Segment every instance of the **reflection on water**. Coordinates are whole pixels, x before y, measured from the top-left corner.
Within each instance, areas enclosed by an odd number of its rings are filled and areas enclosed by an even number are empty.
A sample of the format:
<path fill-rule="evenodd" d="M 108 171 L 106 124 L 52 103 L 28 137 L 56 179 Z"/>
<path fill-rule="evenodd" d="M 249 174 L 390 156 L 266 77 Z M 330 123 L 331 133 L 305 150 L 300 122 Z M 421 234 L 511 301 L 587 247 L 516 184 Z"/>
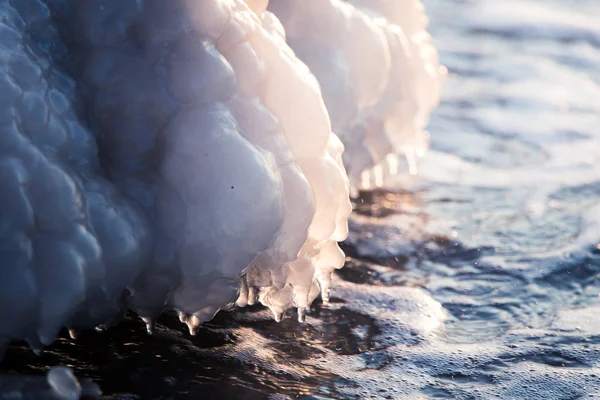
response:
<path fill-rule="evenodd" d="M 600 397 L 600 298 L 600 32 L 600 7 L 595 0 L 565 1 L 427 0 L 433 32 L 450 73 L 442 104 L 431 120 L 432 150 L 422 164 L 420 178 L 399 180 L 396 190 L 363 193 L 355 202 L 356 213 L 351 222 L 351 235 L 345 246 L 349 263 L 337 276 L 333 302 L 327 309 L 315 304 L 304 325 L 289 317 L 278 325 L 261 308 L 222 314 L 190 338 L 172 316 L 164 316 L 155 336 L 147 337 L 142 323 L 133 319 L 105 333 L 86 332 L 76 344 L 64 338 L 38 358 L 23 346 L 13 346 L 2 364 L 4 371 L 31 372 L 57 363 L 73 366 L 78 374 L 98 381 L 109 398 L 131 399 L 266 398 L 334 398 L 571 399 Z"/>

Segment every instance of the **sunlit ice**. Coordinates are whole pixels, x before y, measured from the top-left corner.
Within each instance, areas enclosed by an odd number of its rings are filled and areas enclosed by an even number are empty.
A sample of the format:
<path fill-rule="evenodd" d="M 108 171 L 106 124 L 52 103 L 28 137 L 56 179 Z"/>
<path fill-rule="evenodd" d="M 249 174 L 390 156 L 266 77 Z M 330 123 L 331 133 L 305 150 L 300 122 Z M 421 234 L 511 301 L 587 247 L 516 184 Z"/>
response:
<path fill-rule="evenodd" d="M 4 17 L 0 23 L 0 131 L 1 168 L 5 190 L 0 202 L 3 268 L 0 273 L 0 347 L 16 340 L 26 340 L 36 352 L 51 344 L 64 327 L 75 337 L 81 329 L 105 329 L 118 323 L 128 309 L 138 314 L 152 334 L 157 316 L 175 310 L 192 335 L 219 311 L 260 303 L 269 308 L 277 322 L 292 308 L 300 322 L 315 297 L 328 304 L 333 270 L 343 267 L 345 258 L 337 243 L 347 238 L 351 196 L 359 189 L 381 186 L 403 168 L 414 174 L 428 147 L 427 120 L 439 97 L 446 72 L 428 33 L 424 8 L 418 0 L 395 1 L 277 0 L 268 1 L 214 0 L 77 1 L 49 0 L 0 4 Z M 53 374 L 69 382 L 53 386 L 58 393 L 70 384 L 68 371 L 55 370 Z"/>

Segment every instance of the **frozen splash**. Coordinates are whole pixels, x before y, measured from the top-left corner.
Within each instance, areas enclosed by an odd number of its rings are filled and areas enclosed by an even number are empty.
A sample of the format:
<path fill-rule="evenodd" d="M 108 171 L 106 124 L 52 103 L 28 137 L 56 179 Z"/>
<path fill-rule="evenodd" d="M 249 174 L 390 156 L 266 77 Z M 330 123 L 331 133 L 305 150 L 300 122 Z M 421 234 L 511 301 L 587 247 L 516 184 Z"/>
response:
<path fill-rule="evenodd" d="M 268 307 L 279 322 L 288 308 L 297 308 L 299 321 L 318 294 L 328 301 L 332 271 L 343 266 L 344 256 L 337 243 L 347 238 L 350 184 L 343 164 L 349 168 L 356 186 L 359 175 L 400 152 L 416 154 L 425 149 L 422 130 L 431 107 L 438 101 L 441 75 L 436 53 L 424 31 L 426 23 L 420 3 L 363 2 L 322 1 L 304 9 L 300 0 L 288 2 L 285 16 L 267 10 L 267 1 L 101 1 L 34 0 L 21 2 L 0 1 L 0 169 L 5 187 L 1 203 L 0 255 L 6 268 L 0 274 L 0 345 L 23 338 L 36 350 L 52 343 L 63 326 L 75 337 L 80 329 L 103 329 L 117 323 L 128 308 L 138 313 L 151 333 L 158 314 L 175 309 L 192 334 L 221 309 L 260 303 Z M 311 65 L 308 48 L 302 18 L 317 19 L 336 34 L 322 46 L 340 52 L 335 64 Z M 334 102 L 338 88 L 351 92 L 348 116 Z M 341 85 L 330 79 L 343 70 L 349 72 Z M 366 62 L 362 50 L 370 50 L 378 63 Z M 346 17 L 350 29 L 333 22 Z M 286 38 L 308 66 L 300 60 L 286 42 Z M 345 146 L 363 151 L 343 153 Z"/>
<path fill-rule="evenodd" d="M 344 158 L 352 186 L 366 189 L 383 186 L 386 178 L 397 173 L 400 154 L 405 156 L 411 173 L 417 172 L 417 159 L 423 156 L 428 147 L 428 134 L 424 130 L 432 108 L 439 103 L 441 83 L 445 80 L 446 68 L 439 65 L 438 54 L 426 30 L 428 22 L 423 6 L 419 0 L 371 0 L 343 2 L 338 0 L 317 0 L 299 1 L 271 0 L 269 6 L 285 27 L 288 41 L 296 53 L 309 67 L 321 84 L 326 105 L 331 117 L 333 129 L 340 137 L 346 147 Z"/>
<path fill-rule="evenodd" d="M 538 0 L 534 2 L 482 0 L 425 0 L 441 55 L 450 72 L 442 104 L 435 113 L 431 125 L 431 145 L 412 190 L 362 192 L 350 223 L 351 235 L 343 248 L 350 260 L 336 273 L 329 307 L 321 307 L 317 299 L 303 325 L 291 317 L 274 324 L 271 311 L 259 306 L 219 313 L 192 337 L 175 316 L 162 315 L 151 337 L 133 313 L 105 333 L 86 330 L 76 342 L 62 334 L 39 358 L 22 343 L 11 344 L 0 367 L 6 373 L 38 374 L 57 364 L 72 365 L 77 376 L 91 377 L 111 399 L 184 398 L 226 398 L 424 399 L 429 398 L 542 400 L 600 398 L 600 329 L 594 316 L 600 311 L 600 264 L 598 204 L 600 199 L 600 131 L 600 107 L 598 103 L 600 49 L 593 28 L 573 29 L 568 20 L 595 19 L 600 9 L 596 0 Z M 564 25 L 540 30 L 556 10 Z"/>

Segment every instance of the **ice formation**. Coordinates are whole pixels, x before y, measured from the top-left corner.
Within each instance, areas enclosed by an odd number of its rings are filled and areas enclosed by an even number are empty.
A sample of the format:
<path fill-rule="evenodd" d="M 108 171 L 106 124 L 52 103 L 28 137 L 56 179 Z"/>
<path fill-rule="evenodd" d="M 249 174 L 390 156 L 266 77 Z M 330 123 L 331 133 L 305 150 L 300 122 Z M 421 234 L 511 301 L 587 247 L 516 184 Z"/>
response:
<path fill-rule="evenodd" d="M 446 67 L 440 67 L 437 52 L 426 29 L 428 22 L 421 0 L 354 0 L 347 2 L 339 0 L 270 0 L 269 7 L 281 21 L 285 29 L 290 46 L 318 78 L 322 88 L 324 100 L 330 115 L 334 132 L 339 135 L 346 148 L 344 160 L 353 187 L 369 188 L 382 185 L 386 176 L 397 174 L 399 153 L 405 155 L 411 174 L 416 172 L 417 158 L 422 156 L 428 147 L 428 134 L 424 130 L 431 110 L 439 101 L 441 84 L 446 74 Z"/>
<path fill-rule="evenodd" d="M 77 379 L 70 368 L 62 366 L 56 366 L 49 369 L 45 376 L 24 376 L 4 374 L 0 375 L 0 398 L 5 399 L 13 399 L 58 400 L 77 400 L 81 398 L 91 399 L 99 398 L 102 394 L 100 388 L 90 380 L 85 378 L 81 380 Z"/>
<path fill-rule="evenodd" d="M 0 0 L 0 171 L 5 190 L 0 200 L 0 321 L 0 347 L 12 340 L 26 339 L 35 350 L 51 343 L 63 326 L 74 336 L 80 328 L 102 328 L 116 323 L 128 308 L 136 312 L 152 331 L 155 318 L 164 310 L 175 309 L 192 332 L 223 308 L 260 303 L 270 308 L 278 321 L 288 308 L 297 308 L 299 320 L 318 294 L 327 303 L 332 271 L 343 266 L 344 256 L 337 243 L 345 239 L 351 206 L 345 163 L 354 177 L 396 151 L 417 152 L 424 147 L 420 129 L 437 98 L 440 75 L 435 51 L 424 31 L 424 18 L 417 2 L 366 1 L 356 7 L 333 0 L 276 2 L 273 7 L 285 26 L 267 8 L 267 0 L 129 0 Z M 344 145 L 332 130 L 329 115 L 349 151 L 342 157 Z M 308 33 L 312 29 L 324 42 L 317 45 Z M 287 46 L 286 38 L 309 67 Z"/>

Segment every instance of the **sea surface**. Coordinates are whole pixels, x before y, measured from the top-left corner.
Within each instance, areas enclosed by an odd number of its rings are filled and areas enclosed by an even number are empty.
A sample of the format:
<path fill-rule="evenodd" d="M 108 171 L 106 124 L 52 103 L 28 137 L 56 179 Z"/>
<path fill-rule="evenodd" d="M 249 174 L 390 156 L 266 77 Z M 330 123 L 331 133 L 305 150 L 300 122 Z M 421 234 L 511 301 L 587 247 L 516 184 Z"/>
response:
<path fill-rule="evenodd" d="M 88 377 L 101 386 L 106 399 L 386 399 L 600 399 L 600 3 L 596 0 L 426 0 L 431 30 L 449 74 L 441 103 L 430 122 L 431 148 L 416 177 L 400 176 L 391 189 L 362 193 L 356 201 L 350 237 L 344 245 L 348 258 L 346 267 L 336 275 L 332 302 L 327 308 L 316 302 L 304 323 L 299 323 L 292 311 L 280 324 L 273 321 L 269 312 L 261 307 L 221 313 L 192 338 L 174 316 L 163 316 L 153 337 L 146 334 L 143 323 L 133 316 L 105 332 L 86 332 L 75 342 L 65 334 L 39 357 L 22 344 L 13 345 L 0 365 L 0 373 L 40 374 L 56 363 L 71 366 L 79 377 Z"/>

